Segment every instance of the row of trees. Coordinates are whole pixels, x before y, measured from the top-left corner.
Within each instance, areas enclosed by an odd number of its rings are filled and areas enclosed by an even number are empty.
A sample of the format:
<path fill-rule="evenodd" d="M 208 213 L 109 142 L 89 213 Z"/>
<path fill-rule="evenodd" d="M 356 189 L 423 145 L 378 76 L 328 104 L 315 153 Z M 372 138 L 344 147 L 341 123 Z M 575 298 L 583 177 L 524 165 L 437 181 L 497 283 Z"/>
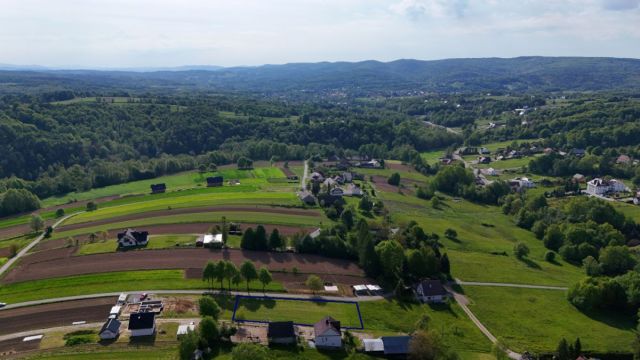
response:
<path fill-rule="evenodd" d="M 280 235 L 278 228 L 274 228 L 269 236 L 267 238 L 267 233 L 265 227 L 262 225 L 258 225 L 254 231 L 252 227 L 250 227 L 245 230 L 241 239 L 241 248 L 246 250 L 269 251 L 282 250 L 286 245 L 286 239 Z"/>
<path fill-rule="evenodd" d="M 263 291 L 273 280 L 272 275 L 266 267 L 263 267 L 258 270 L 252 262 L 248 260 L 244 261 L 238 269 L 232 261 L 222 260 L 217 262 L 209 261 L 202 270 L 202 280 L 207 282 L 210 288 L 213 288 L 214 282 L 217 281 L 220 283 L 220 291 L 224 290 L 224 280 L 227 280 L 228 290 L 231 291 L 231 284 L 238 286 L 243 280 L 246 281 L 246 288 L 248 292 L 250 288 L 250 282 L 259 280 L 262 285 Z"/>

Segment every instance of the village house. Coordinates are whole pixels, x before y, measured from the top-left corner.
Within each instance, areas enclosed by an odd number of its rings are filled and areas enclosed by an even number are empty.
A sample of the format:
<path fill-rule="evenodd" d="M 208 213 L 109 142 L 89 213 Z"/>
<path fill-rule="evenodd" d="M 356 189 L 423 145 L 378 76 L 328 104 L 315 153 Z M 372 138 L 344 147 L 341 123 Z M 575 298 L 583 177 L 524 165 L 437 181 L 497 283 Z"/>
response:
<path fill-rule="evenodd" d="M 108 319 L 103 325 L 99 332 L 99 336 L 101 340 L 109 340 L 117 338 L 119 336 L 121 323 L 118 319 Z"/>
<path fill-rule="evenodd" d="M 151 336 L 155 333 L 156 325 L 154 312 L 139 312 L 137 313 L 132 313 L 130 316 L 128 329 L 129 329 L 131 333 L 131 337 Z"/>
<path fill-rule="evenodd" d="M 583 157 L 586 155 L 586 151 L 583 149 L 579 148 L 575 148 L 570 151 L 570 155 L 572 155 L 576 157 Z"/>
<path fill-rule="evenodd" d="M 332 178 L 326 178 L 322 184 L 328 188 L 330 188 L 337 185 L 337 182 Z"/>
<path fill-rule="evenodd" d="M 332 188 L 329 192 L 330 195 L 336 197 L 340 197 L 344 195 L 345 195 L 345 193 L 343 189 L 338 187 L 334 187 L 336 188 Z"/>
<path fill-rule="evenodd" d="M 479 159 L 477 160 L 478 164 L 487 164 L 491 163 L 491 159 L 490 157 L 482 156 L 477 158 Z"/>
<path fill-rule="evenodd" d="M 222 248 L 224 244 L 223 242 L 223 238 L 222 234 L 204 234 L 196 240 L 196 246 L 200 246 L 212 248 Z"/>
<path fill-rule="evenodd" d="M 448 298 L 449 294 L 443 286 L 440 280 L 434 280 L 428 279 L 420 282 L 416 287 L 416 295 L 419 301 L 426 303 L 439 303 L 443 302 Z"/>
<path fill-rule="evenodd" d="M 148 235 L 149 235 L 147 231 L 134 231 L 128 228 L 125 232 L 119 233 L 118 232 L 117 237 L 118 247 L 123 248 L 142 246 L 146 246 L 148 243 Z"/>
<path fill-rule="evenodd" d="M 572 181 L 575 183 L 584 183 L 586 180 L 585 176 L 583 174 L 577 173 L 572 177 Z"/>
<path fill-rule="evenodd" d="M 498 174 L 498 172 L 493 168 L 489 168 L 485 169 L 480 169 L 480 174 L 487 176 L 497 176 Z"/>
<path fill-rule="evenodd" d="M 510 186 L 518 190 L 523 189 L 533 188 L 535 187 L 535 183 L 528 178 L 526 177 L 516 177 L 518 178 L 511 179 L 509 182 Z"/>
<path fill-rule="evenodd" d="M 294 344 L 298 341 L 295 332 L 294 325 L 292 321 L 283 321 L 281 322 L 270 322 L 268 325 L 267 336 L 269 344 Z"/>
<path fill-rule="evenodd" d="M 620 155 L 616 160 L 616 164 L 619 164 L 626 165 L 630 164 L 632 160 L 631 159 L 629 156 L 625 155 Z"/>
<path fill-rule="evenodd" d="M 349 184 L 346 189 L 347 190 L 343 190 L 343 195 L 346 196 L 362 197 L 364 194 L 361 188 L 354 184 Z"/>
<path fill-rule="evenodd" d="M 222 176 L 216 176 L 214 177 L 209 177 L 205 180 L 207 180 L 207 187 L 218 187 L 223 185 L 224 180 Z"/>
<path fill-rule="evenodd" d="M 479 154 L 482 155 L 487 155 L 491 153 L 490 150 L 485 147 L 480 147 L 479 150 Z"/>
<path fill-rule="evenodd" d="M 307 191 L 300 191 L 298 194 L 299 199 L 304 203 L 308 205 L 315 205 L 316 203 L 316 199 L 311 192 Z"/>
<path fill-rule="evenodd" d="M 611 193 L 616 193 L 630 191 L 630 189 L 620 181 L 614 179 L 608 180 L 600 178 L 595 178 L 587 183 L 587 188 L 586 192 L 591 195 L 595 195 L 599 196 Z"/>
<path fill-rule="evenodd" d="M 341 176 L 342 176 L 344 182 L 347 183 L 351 183 L 353 180 L 353 174 L 350 172 L 343 172 Z"/>
<path fill-rule="evenodd" d="M 372 159 L 372 160 L 366 162 L 362 162 L 358 164 L 358 167 L 363 168 L 380 168 L 382 167 L 381 163 L 377 160 L 376 159 Z"/>
<path fill-rule="evenodd" d="M 316 347 L 323 348 L 342 348 L 342 336 L 340 328 L 340 322 L 330 317 L 331 316 L 326 316 L 326 317 L 317 322 L 314 326 L 314 335 L 315 343 Z"/>
<path fill-rule="evenodd" d="M 364 352 L 374 355 L 385 355 L 386 357 L 399 358 L 406 357 L 409 352 L 409 343 L 412 337 L 408 336 L 384 336 L 377 339 L 364 339 L 363 342 Z"/>
<path fill-rule="evenodd" d="M 324 177 L 321 173 L 317 172 L 313 172 L 312 174 L 311 172 L 310 178 L 311 180 L 316 182 L 320 182 L 324 181 Z"/>

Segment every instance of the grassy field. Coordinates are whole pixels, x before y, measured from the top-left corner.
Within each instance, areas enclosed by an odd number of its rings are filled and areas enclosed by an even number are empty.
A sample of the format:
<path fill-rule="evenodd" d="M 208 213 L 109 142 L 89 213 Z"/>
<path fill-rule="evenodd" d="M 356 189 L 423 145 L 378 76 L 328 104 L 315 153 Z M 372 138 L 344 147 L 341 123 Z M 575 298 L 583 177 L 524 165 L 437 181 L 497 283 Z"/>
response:
<path fill-rule="evenodd" d="M 507 169 L 515 168 L 517 169 L 528 166 L 529 162 L 534 158 L 532 157 L 523 157 L 519 158 L 494 161 L 488 164 L 478 164 L 474 166 L 481 168 Z"/>
<path fill-rule="evenodd" d="M 149 249 L 158 249 L 173 248 L 177 246 L 194 246 L 197 236 L 191 235 L 150 235 L 148 245 L 144 248 Z M 113 252 L 117 251 L 117 243 L 115 239 L 111 239 L 104 241 L 99 241 L 92 243 L 86 243 L 80 246 L 80 247 L 76 254 L 79 255 L 87 255 L 92 254 Z"/>
<path fill-rule="evenodd" d="M 511 218 L 503 214 L 498 207 L 476 204 L 463 200 L 457 200 L 447 197 L 440 209 L 433 209 L 428 202 L 413 196 L 381 191 L 378 195 L 383 198 L 394 219 L 400 222 L 415 221 L 424 228 L 426 232 L 439 234 L 452 263 L 452 271 L 454 276 L 467 281 L 509 282 L 554 285 L 571 285 L 583 275 L 582 269 L 559 260 L 554 264 L 544 261 L 545 249 L 541 241 L 536 239 L 532 233 L 516 226 Z M 511 252 L 516 242 L 525 242 L 531 251 L 529 257 L 523 261 L 516 259 Z M 451 240 L 444 237 L 444 231 L 448 228 L 453 228 L 458 234 L 457 239 Z M 506 256 L 491 254 L 505 252 Z"/>
<path fill-rule="evenodd" d="M 409 333 L 415 329 L 414 325 L 424 312 L 430 317 L 431 321 L 430 327 L 443 335 L 448 344 L 457 350 L 463 350 L 477 352 L 488 352 L 492 349 L 490 342 L 475 326 L 457 304 L 445 305 L 426 305 L 415 303 L 401 303 L 396 300 L 384 301 L 360 302 L 360 308 L 366 332 L 371 332 L 377 335 L 392 335 L 396 333 Z"/>
<path fill-rule="evenodd" d="M 253 170 L 239 170 L 230 168 L 212 172 L 203 173 L 193 172 L 187 172 L 145 180 L 135 181 L 123 184 L 114 185 L 79 193 L 70 193 L 63 196 L 44 199 L 42 203 L 44 207 L 66 203 L 73 199 L 78 200 L 86 200 L 109 196 L 117 195 L 121 196 L 135 194 L 148 194 L 150 191 L 150 184 L 165 183 L 169 191 L 199 187 L 206 187 L 206 178 L 212 176 L 223 176 L 226 181 L 230 179 L 239 179 L 242 184 L 250 184 L 254 185 L 262 183 L 267 183 L 268 179 L 277 178 L 286 178 L 279 168 L 257 168 Z"/>
<path fill-rule="evenodd" d="M 240 298 L 236 314 L 236 319 L 244 320 L 267 321 L 291 321 L 302 324 L 313 324 L 328 315 L 340 321 L 342 327 L 360 327 L 360 323 L 356 306 L 356 304 L 352 303 L 319 302 L 299 300 L 280 300 L 253 298 Z"/>
<path fill-rule="evenodd" d="M 25 282 L 3 285 L 0 289 L 0 298 L 2 302 L 12 303 L 44 299 L 87 294 L 142 290 L 197 289 L 203 289 L 207 287 L 206 283 L 198 279 L 185 279 L 183 270 L 154 270 L 152 271 L 131 271 L 84 275 Z M 265 288 L 270 291 L 284 291 L 283 284 L 272 282 Z M 262 284 L 256 281 L 250 283 L 250 289 L 262 292 Z M 247 284 L 241 283 L 239 288 L 245 290 Z"/>
<path fill-rule="evenodd" d="M 216 212 L 208 213 L 204 213 L 184 214 L 172 216 L 167 216 L 153 217 L 120 222 L 101 225 L 53 233 L 51 239 L 56 239 L 114 229 L 119 229 L 140 227 L 153 225 L 166 224 L 210 223 L 221 222 L 221 217 L 226 216 L 227 221 L 232 222 L 267 224 L 287 226 L 296 226 L 305 227 L 318 226 L 324 221 L 330 221 L 323 216 L 309 216 L 282 214 L 276 214 L 253 212 Z"/>
<path fill-rule="evenodd" d="M 505 343 L 515 351 L 549 352 L 555 350 L 559 341 L 563 337 L 570 341 L 574 341 L 576 337 L 580 337 L 583 351 L 613 352 L 630 351 L 635 323 L 632 316 L 616 314 L 590 314 L 590 316 L 580 312 L 567 301 L 565 292 L 560 291 L 525 289 L 465 286 L 464 291 L 471 300 L 470 308 L 493 334 L 503 339 Z"/>
<path fill-rule="evenodd" d="M 392 169 L 388 168 L 383 169 L 357 169 L 356 172 L 364 174 L 367 179 L 369 175 L 378 175 L 388 177 L 394 173 L 398 172 L 401 176 L 401 179 L 409 179 L 413 180 L 427 182 L 427 177 L 420 173 L 414 170 L 409 171 Z"/>

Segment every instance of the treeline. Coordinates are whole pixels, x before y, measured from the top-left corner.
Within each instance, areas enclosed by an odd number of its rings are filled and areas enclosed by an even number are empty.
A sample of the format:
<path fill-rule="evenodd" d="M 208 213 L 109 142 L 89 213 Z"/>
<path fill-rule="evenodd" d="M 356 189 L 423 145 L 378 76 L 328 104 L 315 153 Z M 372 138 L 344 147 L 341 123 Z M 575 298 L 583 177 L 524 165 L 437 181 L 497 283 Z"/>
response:
<path fill-rule="evenodd" d="M 9 189 L 3 192 L 2 186 L 0 184 L 0 216 L 6 216 L 29 211 L 32 211 L 40 208 L 40 202 L 38 198 L 26 189 Z"/>

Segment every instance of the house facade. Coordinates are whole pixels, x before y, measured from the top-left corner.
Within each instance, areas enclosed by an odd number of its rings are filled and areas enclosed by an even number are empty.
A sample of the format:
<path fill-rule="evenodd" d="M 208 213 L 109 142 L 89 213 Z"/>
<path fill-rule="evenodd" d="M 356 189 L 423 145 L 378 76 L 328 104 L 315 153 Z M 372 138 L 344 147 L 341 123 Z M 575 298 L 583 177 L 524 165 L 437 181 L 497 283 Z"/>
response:
<path fill-rule="evenodd" d="M 440 280 L 434 280 L 428 279 L 420 282 L 416 287 L 416 295 L 419 301 L 426 303 L 440 303 L 445 301 L 449 296 L 449 294 L 443 286 Z"/>
<path fill-rule="evenodd" d="M 141 312 L 137 313 L 132 313 L 130 316 L 128 329 L 130 330 L 130 336 L 133 337 L 150 336 L 154 334 L 156 329 L 155 314 L 154 312 Z"/>
<path fill-rule="evenodd" d="M 125 232 L 119 233 L 118 232 L 117 237 L 118 247 L 125 248 L 129 247 L 144 246 L 148 245 L 148 235 L 149 235 L 147 231 L 135 231 L 131 229 L 127 229 Z"/>
<path fill-rule="evenodd" d="M 587 183 L 587 188 L 586 192 L 591 195 L 596 195 L 600 196 L 609 193 L 613 193 L 624 192 L 629 190 L 627 186 L 623 183 L 615 179 L 607 180 L 599 178 L 595 178 Z"/>
<path fill-rule="evenodd" d="M 316 347 L 325 348 L 342 348 L 342 336 L 340 328 L 340 322 L 328 316 L 318 321 L 314 326 L 314 335 L 315 343 Z"/>

